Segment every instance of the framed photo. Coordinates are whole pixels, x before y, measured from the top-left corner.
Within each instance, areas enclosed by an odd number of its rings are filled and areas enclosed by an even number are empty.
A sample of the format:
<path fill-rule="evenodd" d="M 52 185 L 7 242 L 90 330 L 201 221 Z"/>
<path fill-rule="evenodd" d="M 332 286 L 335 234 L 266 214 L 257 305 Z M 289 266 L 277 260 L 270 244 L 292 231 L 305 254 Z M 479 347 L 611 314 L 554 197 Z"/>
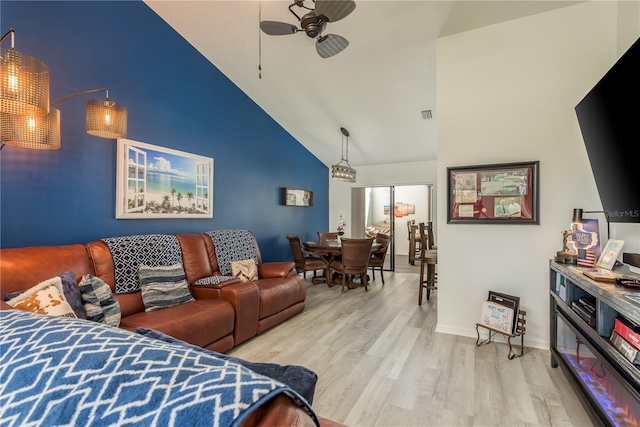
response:
<path fill-rule="evenodd" d="M 616 261 L 622 250 L 624 243 L 625 242 L 621 240 L 609 239 L 600 256 L 596 264 L 597 267 L 605 268 L 611 270 L 615 264 Z"/>
<path fill-rule="evenodd" d="M 173 218 L 178 219 L 213 218 L 213 199 L 214 159 L 128 139 L 119 139 L 117 149 L 116 219 L 150 219 Z"/>
<path fill-rule="evenodd" d="M 308 190 L 294 189 L 285 187 L 281 189 L 281 204 L 287 206 L 299 206 L 308 207 L 313 206 L 313 192 Z"/>
<path fill-rule="evenodd" d="M 539 180 L 538 172 L 539 161 L 497 164 L 475 166 L 447 167 L 448 181 L 448 223 L 539 224 L 539 196 L 538 192 Z"/>

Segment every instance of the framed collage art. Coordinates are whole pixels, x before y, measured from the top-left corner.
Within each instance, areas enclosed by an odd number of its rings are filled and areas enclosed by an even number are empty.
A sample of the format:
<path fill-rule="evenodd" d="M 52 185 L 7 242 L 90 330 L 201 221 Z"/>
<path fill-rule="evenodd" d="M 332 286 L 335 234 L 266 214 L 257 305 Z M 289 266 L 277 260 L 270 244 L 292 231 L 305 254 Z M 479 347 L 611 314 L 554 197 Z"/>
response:
<path fill-rule="evenodd" d="M 447 167 L 448 181 L 448 223 L 539 224 L 539 196 L 538 192 L 539 178 L 538 173 L 539 161 L 528 162 L 510 163 L 474 166 L 452 167 Z"/>

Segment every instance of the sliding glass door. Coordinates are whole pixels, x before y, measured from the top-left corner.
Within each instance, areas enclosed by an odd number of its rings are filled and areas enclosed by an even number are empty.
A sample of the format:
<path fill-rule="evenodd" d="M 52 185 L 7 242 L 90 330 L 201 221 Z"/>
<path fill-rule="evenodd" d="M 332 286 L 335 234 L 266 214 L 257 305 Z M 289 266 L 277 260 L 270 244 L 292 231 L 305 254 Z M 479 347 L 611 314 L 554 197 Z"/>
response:
<path fill-rule="evenodd" d="M 408 264 L 410 247 L 408 227 L 407 223 L 433 222 L 433 190 L 432 185 L 407 185 L 405 186 L 388 186 L 353 188 L 352 199 L 352 221 L 359 229 L 361 225 L 367 236 L 375 236 L 376 233 L 381 232 L 391 236 L 391 243 L 385 261 L 384 269 L 394 271 L 396 267 L 396 262 L 403 262 Z"/>

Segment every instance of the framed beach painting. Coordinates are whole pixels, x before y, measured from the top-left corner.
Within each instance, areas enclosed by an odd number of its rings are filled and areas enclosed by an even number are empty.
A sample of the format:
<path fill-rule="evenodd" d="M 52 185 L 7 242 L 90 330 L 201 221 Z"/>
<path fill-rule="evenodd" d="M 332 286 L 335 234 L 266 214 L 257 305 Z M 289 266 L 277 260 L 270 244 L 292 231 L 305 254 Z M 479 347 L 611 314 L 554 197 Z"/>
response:
<path fill-rule="evenodd" d="M 128 139 L 118 139 L 117 158 L 116 219 L 205 218 L 213 218 L 213 158 L 206 157 Z"/>

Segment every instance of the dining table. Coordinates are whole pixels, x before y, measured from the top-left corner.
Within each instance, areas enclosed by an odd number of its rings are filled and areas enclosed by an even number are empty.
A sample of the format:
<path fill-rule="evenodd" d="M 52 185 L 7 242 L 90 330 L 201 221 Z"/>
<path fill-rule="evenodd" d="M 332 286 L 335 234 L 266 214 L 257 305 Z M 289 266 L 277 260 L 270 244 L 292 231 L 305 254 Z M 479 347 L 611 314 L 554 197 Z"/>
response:
<path fill-rule="evenodd" d="M 308 241 L 304 243 L 304 245 L 308 251 L 312 252 L 326 259 L 329 264 L 338 256 L 341 255 L 341 242 L 340 238 L 335 240 L 328 240 Z M 333 276 L 329 268 L 328 277 L 324 276 L 320 276 L 319 279 L 324 278 L 329 288 L 332 287 Z M 381 243 L 373 241 L 371 251 L 373 252 L 381 247 Z M 348 287 L 352 288 L 355 286 L 351 280 Z M 338 278 L 340 274 L 336 273 L 336 278 Z"/>

